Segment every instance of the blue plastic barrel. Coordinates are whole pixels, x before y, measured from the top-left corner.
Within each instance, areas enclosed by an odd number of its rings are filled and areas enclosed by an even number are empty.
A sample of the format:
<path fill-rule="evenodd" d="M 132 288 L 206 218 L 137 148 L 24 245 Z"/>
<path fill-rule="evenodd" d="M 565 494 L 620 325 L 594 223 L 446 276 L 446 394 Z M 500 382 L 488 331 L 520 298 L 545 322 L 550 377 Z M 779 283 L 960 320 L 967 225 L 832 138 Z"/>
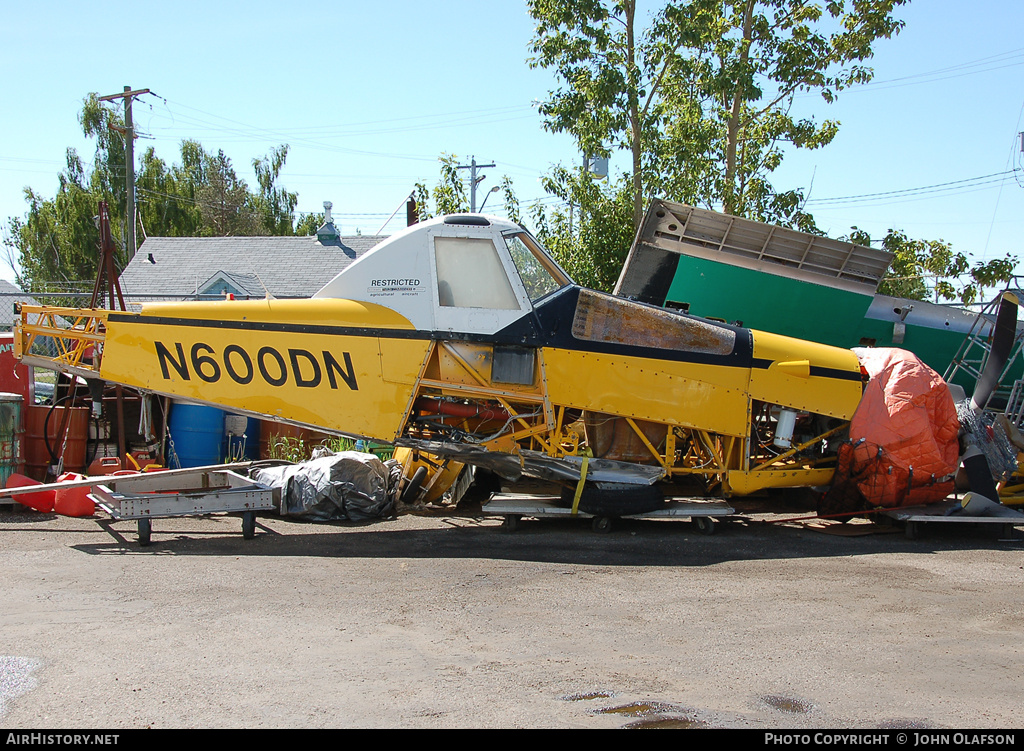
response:
<path fill-rule="evenodd" d="M 169 426 L 173 447 L 169 445 L 166 452 L 170 468 L 187 468 L 218 464 L 222 462 L 225 411 L 211 406 L 174 402 L 170 411 Z"/>

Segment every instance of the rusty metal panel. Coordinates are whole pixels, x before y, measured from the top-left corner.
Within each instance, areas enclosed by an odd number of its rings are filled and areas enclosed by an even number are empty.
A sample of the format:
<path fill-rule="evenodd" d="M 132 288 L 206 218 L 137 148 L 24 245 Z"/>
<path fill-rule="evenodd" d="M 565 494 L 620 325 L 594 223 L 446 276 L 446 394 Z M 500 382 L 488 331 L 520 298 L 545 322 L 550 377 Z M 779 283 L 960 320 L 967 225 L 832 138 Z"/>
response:
<path fill-rule="evenodd" d="M 714 355 L 730 355 L 735 345 L 735 331 L 701 320 L 584 289 L 580 293 L 573 324 L 572 334 L 577 339 Z"/>

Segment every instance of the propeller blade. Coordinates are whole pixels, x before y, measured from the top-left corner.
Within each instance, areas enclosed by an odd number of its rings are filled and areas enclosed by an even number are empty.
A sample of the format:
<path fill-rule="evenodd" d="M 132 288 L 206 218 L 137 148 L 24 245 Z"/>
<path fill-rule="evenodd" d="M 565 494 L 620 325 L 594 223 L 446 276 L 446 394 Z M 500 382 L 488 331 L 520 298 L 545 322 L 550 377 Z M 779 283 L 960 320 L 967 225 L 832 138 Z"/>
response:
<path fill-rule="evenodd" d="M 987 459 L 983 453 L 976 449 L 977 453 L 973 453 L 969 450 L 965 454 L 962 460 L 963 468 L 968 480 L 968 484 L 971 490 L 989 499 L 999 499 L 998 490 Z"/>
<path fill-rule="evenodd" d="M 991 349 L 983 371 L 971 399 L 971 406 L 975 409 L 985 408 L 996 387 L 1011 352 L 1016 335 L 1017 324 L 1018 298 L 1010 292 L 1003 292 L 991 341 Z"/>

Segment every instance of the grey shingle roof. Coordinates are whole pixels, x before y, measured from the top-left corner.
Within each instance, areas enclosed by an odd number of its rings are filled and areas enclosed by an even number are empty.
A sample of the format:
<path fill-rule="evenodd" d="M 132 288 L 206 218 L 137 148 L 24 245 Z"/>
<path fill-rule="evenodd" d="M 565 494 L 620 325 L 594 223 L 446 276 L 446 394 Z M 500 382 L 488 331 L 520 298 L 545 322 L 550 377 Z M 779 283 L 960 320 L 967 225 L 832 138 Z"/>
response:
<path fill-rule="evenodd" d="M 275 297 L 309 297 L 357 258 L 383 240 L 386 236 L 345 236 L 340 238 L 340 245 L 321 245 L 315 236 L 297 237 L 147 238 L 120 276 L 121 289 L 127 297 L 136 295 L 178 297 L 191 295 L 219 271 L 231 274 L 256 275 Z"/>

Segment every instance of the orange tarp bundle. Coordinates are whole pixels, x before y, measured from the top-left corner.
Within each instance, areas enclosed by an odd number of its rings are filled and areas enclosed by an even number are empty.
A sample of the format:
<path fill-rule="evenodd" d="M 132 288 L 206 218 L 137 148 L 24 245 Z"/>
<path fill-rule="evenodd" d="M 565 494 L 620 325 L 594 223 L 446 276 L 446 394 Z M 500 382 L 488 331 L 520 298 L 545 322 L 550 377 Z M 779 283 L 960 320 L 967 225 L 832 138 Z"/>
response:
<path fill-rule="evenodd" d="M 954 402 L 946 383 L 938 374 L 910 352 L 889 348 L 868 348 L 855 350 L 870 379 L 850 426 L 850 437 L 853 449 L 851 478 L 870 505 L 886 507 L 910 506 L 940 500 L 953 491 L 951 475 L 956 472 L 959 462 L 959 423 Z"/>

